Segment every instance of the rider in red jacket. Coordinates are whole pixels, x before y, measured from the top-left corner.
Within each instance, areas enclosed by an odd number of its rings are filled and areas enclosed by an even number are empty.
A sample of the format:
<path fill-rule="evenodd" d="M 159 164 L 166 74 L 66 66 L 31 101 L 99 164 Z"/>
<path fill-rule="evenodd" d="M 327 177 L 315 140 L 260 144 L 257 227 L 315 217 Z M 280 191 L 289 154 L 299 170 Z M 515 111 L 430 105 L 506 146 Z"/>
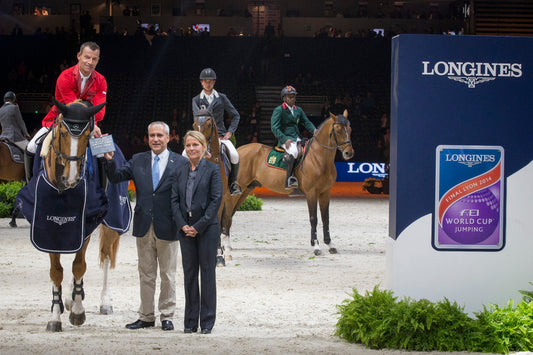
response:
<path fill-rule="evenodd" d="M 62 103 L 67 104 L 77 99 L 88 101 L 95 105 L 101 104 L 106 101 L 107 89 L 107 83 L 103 75 L 102 75 L 95 70 L 100 57 L 100 47 L 94 42 L 85 42 L 80 46 L 80 50 L 77 54 L 78 64 L 63 71 L 59 76 L 56 82 L 55 95 L 56 99 Z M 39 130 L 28 144 L 26 151 L 25 157 L 26 177 L 28 181 L 32 174 L 33 158 L 37 148 L 37 142 L 43 135 L 47 134 L 51 125 L 59 113 L 55 105 L 53 106 L 42 122 L 43 127 Z M 102 135 L 97 123 L 102 120 L 105 114 L 105 107 L 95 115 L 94 136 L 99 137 Z"/>
<path fill-rule="evenodd" d="M 56 99 L 62 103 L 67 104 L 77 99 L 91 102 L 95 106 L 106 101 L 107 83 L 103 75 L 94 70 L 89 75 L 86 81 L 84 89 L 80 93 L 82 79 L 82 75 L 80 69 L 80 62 L 78 64 L 63 71 L 58 78 L 56 83 L 55 94 Z M 42 122 L 43 127 L 50 127 L 54 119 L 59 113 L 56 106 L 53 106 L 49 112 L 44 118 Z M 105 114 L 105 107 L 95 115 L 95 124 L 102 120 Z"/>

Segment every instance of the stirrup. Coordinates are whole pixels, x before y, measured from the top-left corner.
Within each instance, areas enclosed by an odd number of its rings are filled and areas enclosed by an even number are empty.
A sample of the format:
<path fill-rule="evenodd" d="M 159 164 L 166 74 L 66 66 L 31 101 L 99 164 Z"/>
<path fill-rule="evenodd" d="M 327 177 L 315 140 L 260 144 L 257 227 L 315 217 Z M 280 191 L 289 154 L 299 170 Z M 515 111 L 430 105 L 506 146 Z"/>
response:
<path fill-rule="evenodd" d="M 230 186 L 230 194 L 233 195 L 240 195 L 242 192 L 240 185 L 237 182 L 233 182 Z"/>
<path fill-rule="evenodd" d="M 296 177 L 295 176 L 291 176 L 287 179 L 286 184 L 286 189 L 298 188 L 298 181 Z"/>

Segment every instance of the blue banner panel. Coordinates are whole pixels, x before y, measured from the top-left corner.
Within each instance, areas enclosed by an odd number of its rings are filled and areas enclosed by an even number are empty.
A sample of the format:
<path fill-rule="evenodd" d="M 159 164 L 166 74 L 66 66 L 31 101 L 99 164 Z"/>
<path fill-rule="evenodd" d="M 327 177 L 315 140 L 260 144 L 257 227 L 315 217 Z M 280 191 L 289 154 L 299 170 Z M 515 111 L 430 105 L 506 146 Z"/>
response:
<path fill-rule="evenodd" d="M 505 153 L 505 164 L 502 168 L 500 180 L 502 193 L 507 188 L 504 183 L 507 177 L 523 168 L 533 160 L 533 140 L 531 134 L 533 127 L 531 96 L 533 92 L 533 38 L 520 37 L 418 35 L 400 35 L 392 39 L 391 88 L 391 148 L 389 236 L 395 239 L 409 226 L 423 216 L 434 213 L 442 193 L 441 186 L 436 187 L 436 153 L 439 146 L 467 146 L 500 147 Z M 443 181 L 441 176 L 439 182 L 445 184 L 459 183 L 460 178 L 456 181 Z M 501 248 L 501 240 L 495 243 L 495 249 Z M 473 171 L 468 171 L 464 177 L 468 178 Z M 462 239 L 457 245 L 464 244 Z"/>

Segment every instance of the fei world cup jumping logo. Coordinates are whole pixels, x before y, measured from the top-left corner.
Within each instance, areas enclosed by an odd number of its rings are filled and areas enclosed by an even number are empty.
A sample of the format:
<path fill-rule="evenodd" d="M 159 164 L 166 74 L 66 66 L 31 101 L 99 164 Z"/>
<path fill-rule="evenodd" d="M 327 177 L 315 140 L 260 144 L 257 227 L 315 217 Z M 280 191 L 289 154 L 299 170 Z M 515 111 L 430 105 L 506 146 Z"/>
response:
<path fill-rule="evenodd" d="M 499 146 L 453 146 L 439 145 L 436 150 L 436 189 L 434 222 L 433 247 L 438 250 L 502 250 L 504 242 L 504 148 Z"/>

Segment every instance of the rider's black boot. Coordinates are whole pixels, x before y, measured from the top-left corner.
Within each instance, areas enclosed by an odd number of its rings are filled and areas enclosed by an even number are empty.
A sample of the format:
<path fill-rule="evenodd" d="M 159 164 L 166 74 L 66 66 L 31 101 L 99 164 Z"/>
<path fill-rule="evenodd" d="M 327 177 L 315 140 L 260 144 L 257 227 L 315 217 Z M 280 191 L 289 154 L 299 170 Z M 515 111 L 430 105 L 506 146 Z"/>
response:
<path fill-rule="evenodd" d="M 232 195 L 239 195 L 242 193 L 241 188 L 238 182 L 237 181 L 238 172 L 239 168 L 239 163 L 233 164 L 232 162 L 231 167 L 231 169 L 228 177 L 228 181 L 230 193 Z"/>
<path fill-rule="evenodd" d="M 24 153 L 24 159 L 25 173 L 26 181 L 28 184 L 33 175 L 33 166 L 35 155 L 35 154 L 25 150 Z"/>
<path fill-rule="evenodd" d="M 293 156 L 289 154 L 285 161 L 287 168 L 286 186 L 284 187 L 287 189 L 298 188 L 298 183 L 297 179 L 294 175 L 294 169 L 296 160 Z"/>

